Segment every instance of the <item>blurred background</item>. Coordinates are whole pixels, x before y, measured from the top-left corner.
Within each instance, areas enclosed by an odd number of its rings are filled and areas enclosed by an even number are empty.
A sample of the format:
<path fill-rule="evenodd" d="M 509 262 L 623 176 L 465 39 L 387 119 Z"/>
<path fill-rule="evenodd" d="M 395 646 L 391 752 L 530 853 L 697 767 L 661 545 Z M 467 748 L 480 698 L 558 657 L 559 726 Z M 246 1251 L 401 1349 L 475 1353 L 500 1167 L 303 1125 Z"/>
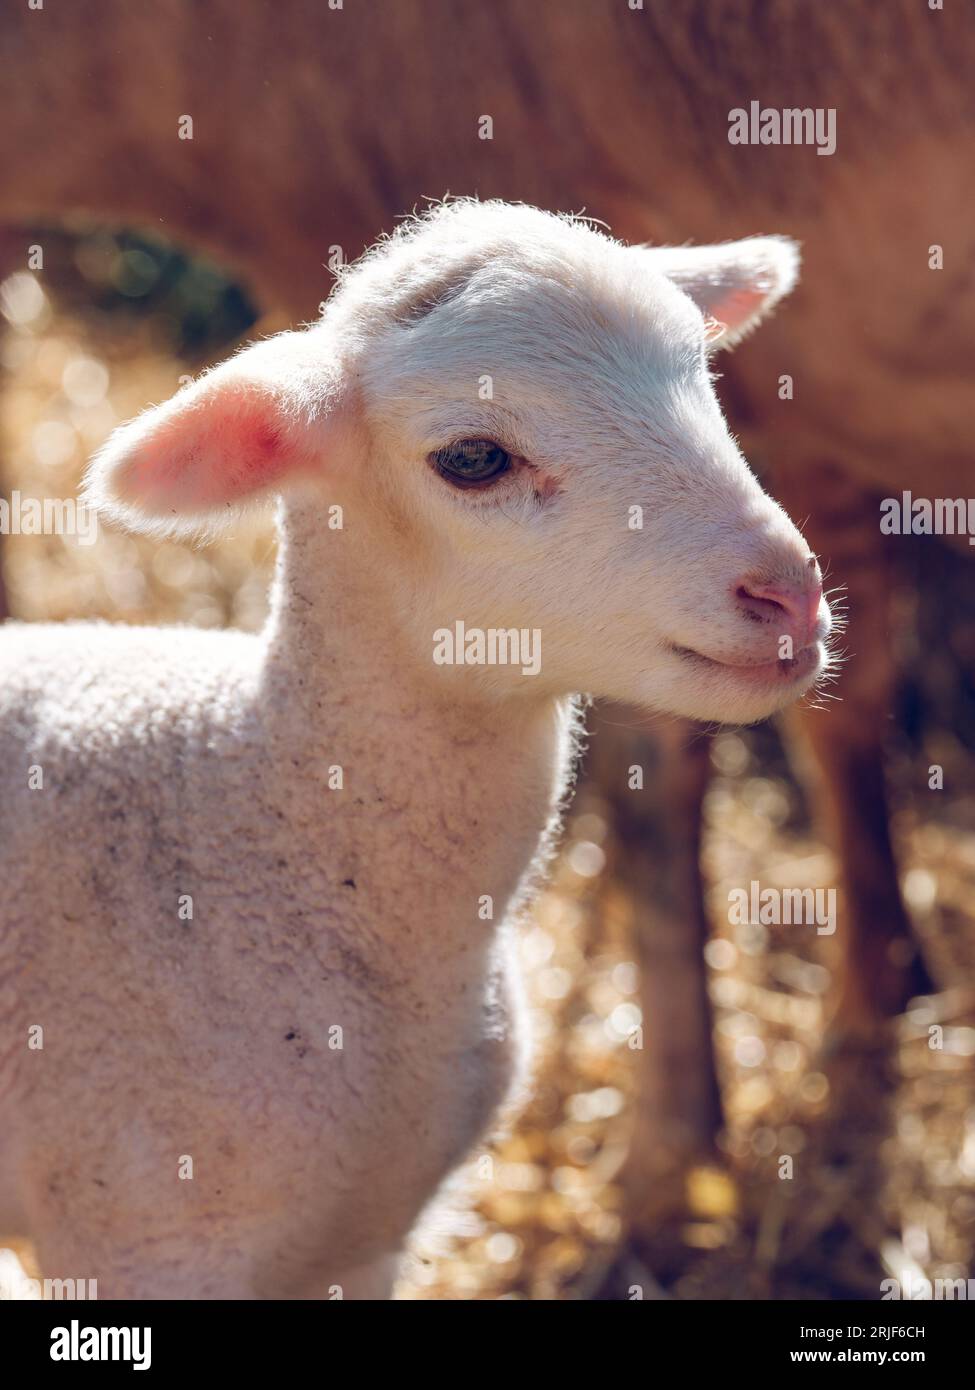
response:
<path fill-rule="evenodd" d="M 975 697 L 975 604 L 965 556 L 917 542 L 902 555 L 903 673 L 891 735 L 891 781 L 904 896 L 937 975 L 957 987 L 899 1018 L 881 1076 L 857 1057 L 852 1080 L 822 1052 L 836 942 L 802 927 L 731 926 L 727 891 L 741 884 L 835 886 L 837 865 L 811 826 L 807 801 L 772 726 L 696 735 L 713 776 L 705 798 L 702 867 L 710 934 L 703 954 L 723 1108 L 713 1153 L 694 1155 L 673 1187 L 657 1180 L 653 1153 L 640 1153 L 653 1199 L 633 1240 L 627 1169 L 643 1023 L 631 899 L 615 882 L 613 823 L 597 776 L 582 780 L 553 879 L 520 936 L 538 1050 L 535 1097 L 507 1135 L 476 1158 L 462 1178 L 474 1201 L 459 1202 L 448 1235 L 419 1239 L 400 1291 L 410 1298 L 694 1297 L 698 1298 L 879 1297 L 879 1279 L 911 1269 L 932 1278 L 967 1278 L 975 1228 L 975 1011 L 963 987 L 975 968 Z M 87 459 L 112 429 L 255 330 L 257 312 L 244 291 L 213 265 L 189 257 L 161 239 L 82 224 L 70 232 L 37 228 L 30 239 L 45 247 L 46 273 L 13 272 L 0 286 L 0 455 L 4 495 L 72 497 Z M 227 541 L 205 547 L 145 540 L 102 528 L 95 546 L 68 536 L 3 538 L 4 571 L 12 616 L 32 621 L 91 619 L 260 627 L 274 554 L 273 528 L 258 519 Z M 953 767 L 952 787 L 937 797 L 919 793 L 934 761 Z M 931 1022 L 943 1026 L 940 1049 L 929 1047 Z M 792 1157 L 794 1177 L 781 1178 L 781 1157 Z"/>
<path fill-rule="evenodd" d="M 967 170 L 975 125 L 975 20 L 962 5 L 934 13 L 920 0 L 813 6 L 802 0 L 395 0 L 330 9 L 318 0 L 82 1 L 5 11 L 0 26 L 0 493 L 71 499 L 86 461 L 112 429 L 248 338 L 313 317 L 331 287 L 333 257 L 350 258 L 429 195 L 499 196 L 604 219 L 621 239 L 676 244 L 782 232 L 803 242 L 802 282 L 777 315 L 720 367 L 719 395 L 753 465 L 801 525 L 848 605 L 847 662 L 824 707 L 803 714 L 804 741 L 775 726 L 715 731 L 599 706 L 553 879 L 520 933 L 536 1038 L 536 1086 L 527 1109 L 463 1171 L 452 1216 L 417 1238 L 399 1292 L 410 1298 L 879 1298 L 884 1278 L 967 1279 L 975 1245 L 975 550 L 925 537 L 878 538 L 878 499 L 910 486 L 917 496 L 975 496 L 969 363 L 975 292 L 975 207 Z M 210 547 L 151 541 L 102 528 L 94 546 L 61 535 L 0 536 L 1 612 L 22 620 L 261 626 L 275 547 L 271 526 L 255 519 Z M 836 110 L 837 151 L 728 144 L 728 112 L 751 102 Z M 729 921 L 729 890 L 761 886 L 838 889 L 838 933 Z M 786 404 L 777 390 L 784 372 L 797 388 Z M 627 783 L 633 764 L 645 771 L 639 795 Z M 930 244 L 942 246 L 943 270 L 931 270 Z"/>

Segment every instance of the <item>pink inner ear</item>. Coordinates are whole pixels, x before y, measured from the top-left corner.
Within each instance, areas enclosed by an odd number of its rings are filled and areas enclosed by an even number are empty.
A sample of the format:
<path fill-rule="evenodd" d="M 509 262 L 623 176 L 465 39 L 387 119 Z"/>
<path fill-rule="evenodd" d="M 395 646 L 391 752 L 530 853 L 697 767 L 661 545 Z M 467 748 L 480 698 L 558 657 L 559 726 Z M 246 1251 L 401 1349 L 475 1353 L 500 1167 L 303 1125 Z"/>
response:
<path fill-rule="evenodd" d="M 768 292 L 746 286 L 717 292 L 717 298 L 707 304 L 708 311 L 712 317 L 733 331 L 754 316 L 761 308 L 768 296 Z"/>
<path fill-rule="evenodd" d="M 237 430 L 228 430 L 228 438 L 236 452 L 235 466 L 231 463 L 232 480 L 235 491 L 246 493 L 268 486 L 284 474 L 286 455 L 281 426 L 265 415 L 249 419 L 245 416 L 240 422 Z"/>
<path fill-rule="evenodd" d="M 202 399 L 194 409 L 180 411 L 158 428 L 131 459 L 123 488 L 126 495 L 141 505 L 173 511 L 192 511 L 231 504 L 281 481 L 293 462 L 294 450 L 286 436 L 285 423 L 269 393 L 246 389 L 223 391 Z"/>

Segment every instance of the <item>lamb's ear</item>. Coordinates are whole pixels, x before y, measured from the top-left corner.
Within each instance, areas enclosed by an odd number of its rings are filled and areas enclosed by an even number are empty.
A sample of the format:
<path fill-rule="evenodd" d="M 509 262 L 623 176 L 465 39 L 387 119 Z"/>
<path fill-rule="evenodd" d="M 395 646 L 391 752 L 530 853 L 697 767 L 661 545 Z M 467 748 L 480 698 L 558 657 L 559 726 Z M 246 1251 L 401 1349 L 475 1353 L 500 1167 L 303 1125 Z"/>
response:
<path fill-rule="evenodd" d="M 108 517 L 136 529 L 172 533 L 219 529 L 252 500 L 283 487 L 289 478 L 322 467 L 335 445 L 336 421 L 341 413 L 341 385 L 322 330 L 283 333 L 253 345 L 181 389 L 172 399 L 147 411 L 115 431 L 91 463 L 85 480 L 84 500 Z"/>
<path fill-rule="evenodd" d="M 798 244 L 785 236 L 751 238 L 710 246 L 659 248 L 648 248 L 656 266 L 692 298 L 709 320 L 708 342 L 715 348 L 733 346 L 754 327 L 777 302 L 793 288 L 798 278 L 800 255 Z"/>

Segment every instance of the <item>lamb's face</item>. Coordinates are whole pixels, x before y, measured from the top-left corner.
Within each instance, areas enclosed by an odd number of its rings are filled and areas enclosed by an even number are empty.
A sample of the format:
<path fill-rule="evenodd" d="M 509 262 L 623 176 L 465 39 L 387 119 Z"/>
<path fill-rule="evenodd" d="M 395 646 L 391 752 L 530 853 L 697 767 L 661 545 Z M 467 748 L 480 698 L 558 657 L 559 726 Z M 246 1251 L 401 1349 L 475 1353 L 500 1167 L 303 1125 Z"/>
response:
<path fill-rule="evenodd" d="M 231 518 L 248 499 L 310 483 L 310 535 L 327 502 L 342 500 L 357 542 L 343 563 L 372 566 L 368 578 L 384 584 L 417 672 L 480 696 L 546 694 L 582 689 L 686 715 L 740 721 L 762 717 L 798 696 L 822 672 L 829 619 L 816 562 L 794 526 L 751 476 L 723 421 L 709 378 L 708 351 L 739 338 L 793 284 L 796 249 L 775 238 L 680 250 L 627 249 L 583 225 L 524 208 L 470 202 L 442 209 L 381 246 L 350 271 L 319 326 L 262 341 L 115 433 L 89 473 L 88 499 L 132 525 L 158 531 L 197 530 Z M 304 556 L 308 569 L 340 562 L 338 545 Z"/>
<path fill-rule="evenodd" d="M 623 248 L 587 230 L 574 257 L 571 241 L 535 266 L 500 257 L 477 268 L 435 306 L 394 326 L 364 354 L 358 369 L 372 455 L 367 486 L 375 492 L 372 514 L 394 516 L 397 535 L 407 533 L 404 622 L 409 623 L 418 656 L 436 663 L 435 677 L 489 690 L 583 690 L 700 718 L 745 721 L 761 717 L 797 698 L 823 672 L 830 619 L 815 558 L 787 516 L 761 489 L 729 434 L 713 391 L 707 354 L 720 330 L 656 265 L 654 251 Z M 737 282 L 730 294 L 752 314 L 770 292 Z M 491 645 L 492 629 L 529 633 L 529 646 Z"/>

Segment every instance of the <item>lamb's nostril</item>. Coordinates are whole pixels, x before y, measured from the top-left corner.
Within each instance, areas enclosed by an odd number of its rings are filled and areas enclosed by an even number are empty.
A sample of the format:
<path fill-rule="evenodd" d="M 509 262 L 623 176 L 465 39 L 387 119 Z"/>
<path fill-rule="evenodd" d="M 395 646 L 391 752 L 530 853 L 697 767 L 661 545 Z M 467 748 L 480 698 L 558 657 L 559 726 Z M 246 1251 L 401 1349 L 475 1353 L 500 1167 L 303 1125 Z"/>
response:
<path fill-rule="evenodd" d="M 764 621 L 775 616 L 775 611 L 781 609 L 782 605 L 770 597 L 757 586 L 741 584 L 735 590 L 735 596 L 738 602 L 747 612 Z"/>
<path fill-rule="evenodd" d="M 749 578 L 739 583 L 734 590 L 737 603 L 755 620 L 767 623 L 781 622 L 784 629 L 804 641 L 815 627 L 822 594 L 822 588 L 817 569 L 811 567 L 808 581 L 802 584 L 785 581 L 762 582 Z"/>

